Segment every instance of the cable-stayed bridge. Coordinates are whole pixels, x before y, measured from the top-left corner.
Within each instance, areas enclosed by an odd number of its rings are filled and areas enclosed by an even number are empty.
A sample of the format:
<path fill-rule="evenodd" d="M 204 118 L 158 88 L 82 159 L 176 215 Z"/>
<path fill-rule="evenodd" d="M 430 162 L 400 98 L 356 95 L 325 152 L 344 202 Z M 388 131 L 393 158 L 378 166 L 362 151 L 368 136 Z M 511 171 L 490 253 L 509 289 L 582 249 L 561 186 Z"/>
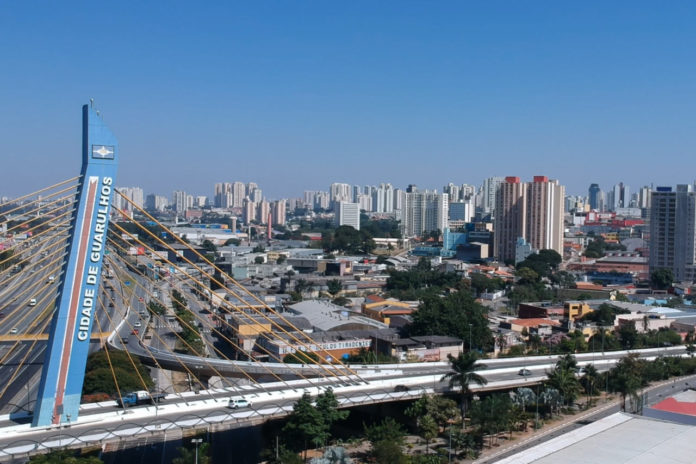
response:
<path fill-rule="evenodd" d="M 348 366 L 294 325 L 293 321 L 221 271 L 208 258 L 128 198 L 115 191 L 116 164 L 119 157 L 117 141 L 92 107 L 83 107 L 83 163 L 80 175 L 0 205 L 0 413 L 0 459 L 68 446 L 79 446 L 152 434 L 171 435 L 186 428 L 220 429 L 244 426 L 287 414 L 304 391 L 316 394 L 331 386 L 345 407 L 415 398 L 423 393 L 447 389 L 440 379 L 449 369 L 447 363 L 402 364 L 375 366 Z M 487 390 L 537 384 L 556 361 L 554 356 L 486 361 Z M 82 391 L 87 354 L 102 349 L 117 391 L 114 400 L 83 404 Z M 127 392 L 119 388 L 119 375 L 111 360 L 118 353 L 124 353 L 143 391 L 167 394 L 160 403 L 124 409 L 117 407 Z M 245 322 L 257 339 L 255 347 L 263 359 L 249 357 L 233 320 Z M 280 343 L 300 353 L 318 353 L 317 357 L 306 356 L 305 364 L 289 364 L 271 347 Z M 611 367 L 624 353 L 578 355 L 581 364 L 592 362 L 602 369 Z M 226 408 L 228 399 L 242 396 L 252 402 L 251 408 L 234 412 Z M 682 347 L 644 351 L 643 357 L 685 353 Z M 137 368 L 138 361 L 151 366 L 155 385 Z M 530 377 L 516 375 L 521 367 L 533 371 Z"/>

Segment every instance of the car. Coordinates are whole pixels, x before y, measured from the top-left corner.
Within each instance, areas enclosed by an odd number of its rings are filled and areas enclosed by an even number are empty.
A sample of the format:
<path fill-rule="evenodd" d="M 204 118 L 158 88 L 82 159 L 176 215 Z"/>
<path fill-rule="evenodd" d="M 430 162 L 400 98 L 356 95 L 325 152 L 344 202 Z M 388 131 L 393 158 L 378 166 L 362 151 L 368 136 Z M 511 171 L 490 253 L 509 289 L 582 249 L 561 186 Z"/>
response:
<path fill-rule="evenodd" d="M 11 329 L 10 334 L 14 335 L 18 333 L 18 327 L 17 329 L 16 327 Z"/>
<path fill-rule="evenodd" d="M 0 318 L 4 318 L 5 316 L 5 314 L 4 313 L 0 313 Z"/>
<path fill-rule="evenodd" d="M 523 368 L 518 371 L 518 375 L 525 376 L 531 376 L 532 374 L 532 373 L 529 369 Z"/>
<path fill-rule="evenodd" d="M 29 302 L 29 306 L 36 306 L 37 302 L 36 298 L 31 298 Z"/>
<path fill-rule="evenodd" d="M 122 342 L 124 344 L 128 344 L 129 340 L 129 337 L 123 337 Z"/>
<path fill-rule="evenodd" d="M 134 327 L 138 328 L 142 326 L 142 323 L 140 321 L 136 321 L 134 325 Z"/>
<path fill-rule="evenodd" d="M 411 389 L 408 386 L 399 384 L 401 385 L 395 385 L 394 390 L 396 392 L 407 392 Z"/>
<path fill-rule="evenodd" d="M 139 299 L 139 302 L 143 302 L 144 300 L 144 298 L 142 297 L 137 298 Z"/>
<path fill-rule="evenodd" d="M 139 333 L 138 329 L 133 329 L 131 333 L 133 335 L 138 335 Z"/>
<path fill-rule="evenodd" d="M 235 409 L 251 407 L 251 403 L 247 400 L 243 398 L 239 399 L 230 399 L 228 403 L 228 408 Z"/>

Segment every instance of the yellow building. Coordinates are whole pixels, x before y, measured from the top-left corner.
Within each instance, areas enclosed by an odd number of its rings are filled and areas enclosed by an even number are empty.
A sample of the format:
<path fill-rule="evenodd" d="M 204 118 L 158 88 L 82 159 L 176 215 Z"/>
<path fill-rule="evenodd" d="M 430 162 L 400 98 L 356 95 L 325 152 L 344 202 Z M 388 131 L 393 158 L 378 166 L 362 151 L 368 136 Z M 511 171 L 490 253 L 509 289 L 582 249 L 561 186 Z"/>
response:
<path fill-rule="evenodd" d="M 594 311 L 589 305 L 583 302 L 579 301 L 569 301 L 564 304 L 564 317 L 567 319 L 573 319 L 580 318 L 589 313 Z"/>

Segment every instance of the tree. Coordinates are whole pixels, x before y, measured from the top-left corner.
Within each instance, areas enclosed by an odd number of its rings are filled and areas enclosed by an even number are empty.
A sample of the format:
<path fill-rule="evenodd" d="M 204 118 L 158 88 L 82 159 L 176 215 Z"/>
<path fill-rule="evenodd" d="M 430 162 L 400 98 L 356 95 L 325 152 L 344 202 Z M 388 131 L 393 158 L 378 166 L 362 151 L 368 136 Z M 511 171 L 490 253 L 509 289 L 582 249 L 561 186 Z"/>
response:
<path fill-rule="evenodd" d="M 369 425 L 363 425 L 364 429 L 364 434 L 368 441 L 373 445 L 381 441 L 388 441 L 396 444 L 400 446 L 403 445 L 405 435 L 405 431 L 400 423 L 395 420 L 391 417 L 386 417 L 379 423 Z"/>
<path fill-rule="evenodd" d="M 626 407 L 626 398 L 630 396 L 636 399 L 638 390 L 642 384 L 641 378 L 642 370 L 642 366 L 637 354 L 633 353 L 619 360 L 615 367 L 610 370 L 609 375 L 609 383 L 612 389 L 620 393 L 622 398 L 622 410 L 625 411 Z"/>
<path fill-rule="evenodd" d="M 443 376 L 441 380 L 448 380 L 450 389 L 454 389 L 456 386 L 460 388 L 463 425 L 465 425 L 467 405 L 472 395 L 470 388 L 472 384 L 483 386 L 487 384 L 487 380 L 475 371 L 487 368 L 484 364 L 477 363 L 477 356 L 471 352 L 467 353 L 460 353 L 456 358 L 451 355 L 448 355 L 451 371 Z"/>
<path fill-rule="evenodd" d="M 493 347 L 493 336 L 488 326 L 487 315 L 487 309 L 475 301 L 470 292 L 458 291 L 443 297 L 437 294 L 425 295 L 419 309 L 412 315 L 412 322 L 407 328 L 408 336 L 441 335 L 451 336 L 462 339 L 469 350 L 478 349 L 487 350 Z"/>
<path fill-rule="evenodd" d="M 95 456 L 77 456 L 80 451 L 62 450 L 30 457 L 29 462 L 33 464 L 103 464 L 102 460 Z"/>
<path fill-rule="evenodd" d="M 592 364 L 587 364 L 583 369 L 583 375 L 581 379 L 581 383 L 588 397 L 587 404 L 588 408 L 591 404 L 591 397 L 597 393 L 597 387 L 599 380 L 600 375 L 596 367 Z"/>
<path fill-rule="evenodd" d="M 205 239 L 207 240 L 203 240 L 201 244 L 202 248 L 208 252 L 210 252 L 214 253 L 218 250 L 214 243 L 209 240 Z"/>
<path fill-rule="evenodd" d="M 293 353 L 287 354 L 283 359 L 283 363 L 294 364 L 316 364 L 321 362 L 320 357 L 316 353 L 303 351 L 298 350 Z"/>
<path fill-rule="evenodd" d="M 293 412 L 289 415 L 286 423 L 282 430 L 289 447 L 294 450 L 305 450 L 305 460 L 306 458 L 306 452 L 309 442 L 319 447 L 324 443 L 328 437 L 328 431 L 325 426 L 321 413 L 313 406 L 311 397 L 308 393 L 304 393 L 302 397 L 293 405 Z"/>
<path fill-rule="evenodd" d="M 332 279 L 327 281 L 328 292 L 335 298 L 337 294 L 341 292 L 342 288 L 342 284 L 341 280 L 337 279 Z"/>
<path fill-rule="evenodd" d="M 262 256 L 256 256 L 254 259 L 255 264 L 263 264 L 264 262 L 264 257 Z"/>
<path fill-rule="evenodd" d="M 391 417 L 386 417 L 379 423 L 368 426 L 364 424 L 364 432 L 365 436 L 371 445 L 371 455 L 377 463 L 398 464 L 405 464 L 407 461 L 403 453 L 402 448 L 404 442 L 405 432 L 401 425 Z"/>
<path fill-rule="evenodd" d="M 674 276 L 671 269 L 663 268 L 652 270 L 650 277 L 651 284 L 655 289 L 665 290 L 669 288 L 674 280 Z"/>
<path fill-rule="evenodd" d="M 433 417 L 429 415 L 425 415 L 420 419 L 419 423 L 419 427 L 421 436 L 425 439 L 426 443 L 426 454 L 429 454 L 429 445 L 431 440 L 437 437 L 438 433 L 438 426 L 436 422 Z"/>
<path fill-rule="evenodd" d="M 115 395 L 118 390 L 114 381 L 114 374 L 118 379 L 118 385 L 121 392 L 146 389 L 152 388 L 154 383 L 147 370 L 136 356 L 129 356 L 123 351 L 109 350 L 108 354 L 103 350 L 89 354 L 87 361 L 83 386 L 83 394 L 91 394 L 104 393 L 110 396 Z"/>
<path fill-rule="evenodd" d="M 281 254 L 280 254 L 276 260 L 276 264 L 280 265 L 286 261 L 287 259 L 285 255 Z"/>
<path fill-rule="evenodd" d="M 373 444 L 370 453 L 376 463 L 383 464 L 406 464 L 410 462 L 404 454 L 400 445 L 394 442 L 386 440 L 382 440 Z"/>
<path fill-rule="evenodd" d="M 172 460 L 172 464 L 210 464 L 211 460 L 210 456 L 208 456 L 210 443 L 205 442 L 199 444 L 196 450 L 195 444 L 188 447 L 177 447 L 177 452 L 180 454 Z"/>
<path fill-rule="evenodd" d="M 564 400 L 568 405 L 572 405 L 580 392 L 581 387 L 573 369 L 557 365 L 552 372 L 547 372 L 548 380 L 548 384 L 560 392 Z"/>
<path fill-rule="evenodd" d="M 332 389 L 330 387 L 323 393 L 318 395 L 316 401 L 316 408 L 319 412 L 322 418 L 322 420 L 328 432 L 334 423 L 338 421 L 344 420 L 348 417 L 350 410 L 339 410 L 339 403 Z"/>

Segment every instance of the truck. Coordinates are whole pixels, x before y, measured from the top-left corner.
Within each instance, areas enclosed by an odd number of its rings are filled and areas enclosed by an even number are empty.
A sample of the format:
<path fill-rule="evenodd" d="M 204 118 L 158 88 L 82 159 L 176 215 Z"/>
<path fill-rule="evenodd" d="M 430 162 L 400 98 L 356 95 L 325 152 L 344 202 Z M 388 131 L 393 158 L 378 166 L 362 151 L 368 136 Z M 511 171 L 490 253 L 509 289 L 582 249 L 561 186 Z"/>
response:
<path fill-rule="evenodd" d="M 123 395 L 117 402 L 120 407 L 124 407 L 140 405 L 145 404 L 155 404 L 160 402 L 166 395 L 163 393 L 152 393 L 142 390 L 140 391 L 130 392 Z"/>

